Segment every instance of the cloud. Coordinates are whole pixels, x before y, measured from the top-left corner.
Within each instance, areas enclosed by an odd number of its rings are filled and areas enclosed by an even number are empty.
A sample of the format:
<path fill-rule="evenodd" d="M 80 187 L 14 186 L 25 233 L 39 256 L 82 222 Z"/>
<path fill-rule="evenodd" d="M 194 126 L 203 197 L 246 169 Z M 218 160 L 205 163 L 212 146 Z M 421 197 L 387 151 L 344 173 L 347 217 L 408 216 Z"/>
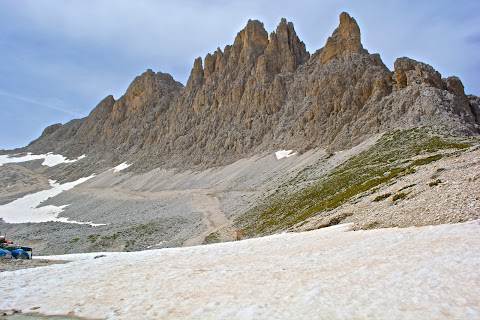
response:
<path fill-rule="evenodd" d="M 6 92 L 2 90 L 0 90 L 0 95 L 20 101 L 39 106 L 49 109 L 57 111 L 77 117 L 81 117 L 82 115 L 73 111 L 69 108 L 64 106 L 60 106 L 56 104 L 49 103 L 40 101 L 39 100 L 12 93 Z"/>
<path fill-rule="evenodd" d="M 210 48 L 207 43 L 211 39 L 221 44 L 232 41 L 226 25 L 238 24 L 245 19 L 242 13 L 249 9 L 257 10 L 254 2 L 245 4 L 187 1 L 166 2 L 162 1 L 139 0 L 134 2 L 121 0 L 79 1 L 48 0 L 42 2 L 27 0 L 21 6 L 15 6 L 16 12 L 38 32 L 48 33 L 62 41 L 66 41 L 87 46 L 96 46 L 101 50 L 113 55 L 130 58 L 147 59 L 154 57 L 165 60 L 164 64 L 177 63 L 179 57 L 193 59 L 194 55 Z M 192 59 L 188 64 L 194 63 Z"/>

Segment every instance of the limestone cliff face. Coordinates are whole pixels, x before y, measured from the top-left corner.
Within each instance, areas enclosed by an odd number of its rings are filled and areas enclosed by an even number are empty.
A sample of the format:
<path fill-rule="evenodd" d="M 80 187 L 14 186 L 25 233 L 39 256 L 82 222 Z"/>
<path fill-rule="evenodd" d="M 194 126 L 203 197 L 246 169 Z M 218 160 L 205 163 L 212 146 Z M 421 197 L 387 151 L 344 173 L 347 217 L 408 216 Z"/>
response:
<path fill-rule="evenodd" d="M 131 169 L 142 171 L 160 167 L 203 168 L 227 164 L 251 154 L 277 151 L 280 147 L 302 151 L 318 146 L 342 149 L 357 144 L 373 133 L 394 128 L 408 128 L 425 125 L 465 134 L 480 134 L 478 97 L 465 95 L 461 81 L 455 77 L 444 78 L 429 65 L 406 58 L 397 59 L 392 73 L 383 63 L 378 54 L 370 54 L 362 46 L 360 30 L 355 20 L 346 13 L 341 13 L 339 26 L 328 39 L 324 47 L 311 56 L 297 35 L 292 23 L 282 19 L 275 31 L 268 35 L 261 22 L 249 20 L 244 29 L 237 34 L 233 44 L 196 60 L 185 88 L 169 75 L 149 70 L 135 79 L 121 98 L 115 101 L 111 96 L 104 98 L 88 117 L 49 129 L 27 148 L 32 151 L 55 151 L 71 156 L 87 153 L 96 166 L 109 166 L 125 161 L 134 164 Z"/>

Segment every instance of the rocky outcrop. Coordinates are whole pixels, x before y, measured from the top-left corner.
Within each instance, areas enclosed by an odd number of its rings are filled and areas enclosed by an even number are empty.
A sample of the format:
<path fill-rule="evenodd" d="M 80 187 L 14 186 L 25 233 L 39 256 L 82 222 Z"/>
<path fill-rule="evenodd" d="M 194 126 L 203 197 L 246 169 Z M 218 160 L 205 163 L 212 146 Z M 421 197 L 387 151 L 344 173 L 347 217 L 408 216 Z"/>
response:
<path fill-rule="evenodd" d="M 202 86 L 204 77 L 204 72 L 202 64 L 202 60 L 200 57 L 195 60 L 194 65 L 187 83 L 187 88 L 193 88 L 198 86 Z M 213 58 L 210 54 L 206 60 L 206 66 L 208 62 L 209 69 L 208 67 L 207 71 L 207 75 L 213 73 L 215 67 L 214 64 L 214 60 L 208 58 Z"/>
<path fill-rule="evenodd" d="M 131 83 L 126 92 L 115 104 L 112 109 L 113 123 L 117 122 L 121 122 L 130 117 L 137 112 L 143 112 L 148 108 L 154 107 L 158 100 L 170 97 L 170 93 L 180 91 L 184 86 L 174 80 L 171 75 L 162 73 L 155 73 L 150 69 L 149 69 Z"/>
<path fill-rule="evenodd" d="M 395 128 L 409 128 L 419 126 L 432 126 L 446 131 L 470 135 L 479 133 L 478 98 L 466 97 L 461 81 L 455 77 L 444 78 L 429 65 L 407 58 L 396 59 L 393 73 L 383 64 L 379 54 L 371 54 L 363 48 L 359 26 L 347 13 L 341 13 L 339 26 L 328 39 L 324 47 L 311 56 L 297 35 L 292 23 L 282 19 L 275 31 L 268 35 L 261 22 L 249 20 L 245 28 L 237 34 L 233 44 L 196 60 L 185 88 L 169 75 L 149 70 L 135 79 L 121 98 L 106 97 L 85 119 L 72 121 L 41 137 L 29 146 L 27 150 L 42 152 L 54 151 L 72 157 L 87 153 L 91 167 L 116 165 L 125 161 L 134 164 L 128 170 L 144 171 L 159 167 L 176 167 L 181 169 L 202 168 L 224 165 L 250 155 L 282 149 L 292 149 L 300 152 L 316 147 L 329 147 L 332 151 L 354 146 L 374 133 Z"/>
<path fill-rule="evenodd" d="M 289 22 L 285 19 L 282 19 L 275 32 L 270 33 L 270 40 L 263 54 L 258 61 L 257 74 L 263 82 L 267 82 L 267 80 L 271 80 L 270 75 L 288 72 L 294 72 L 297 68 L 308 60 L 309 54 L 306 50 L 305 44 L 299 39 L 294 29 L 293 23 Z"/>
<path fill-rule="evenodd" d="M 468 95 L 470 109 L 474 117 L 475 121 L 475 122 L 480 124 L 480 98 L 476 96 L 472 95 Z M 480 129 L 479 132 L 480 134 Z"/>
<path fill-rule="evenodd" d="M 92 111 L 82 124 L 77 133 L 82 136 L 101 137 L 104 132 L 105 127 L 105 123 L 108 121 L 112 114 L 115 101 L 112 95 L 109 95 L 100 102 Z"/>
<path fill-rule="evenodd" d="M 445 85 L 447 90 L 451 93 L 459 97 L 464 97 L 465 95 L 464 88 L 463 84 L 459 78 L 455 76 L 451 76 L 444 80 Z"/>
<path fill-rule="evenodd" d="M 434 87 L 440 89 L 446 89 L 446 85 L 442 80 L 441 75 L 430 66 L 430 65 L 420 62 L 404 57 L 396 60 L 394 64 L 394 77 L 398 89 L 402 89 L 408 86 L 410 86 L 422 84 Z"/>
<path fill-rule="evenodd" d="M 49 126 L 44 129 L 40 137 L 41 138 L 43 138 L 53 133 L 61 127 L 62 125 L 61 123 L 57 123 Z"/>
<path fill-rule="evenodd" d="M 320 55 L 319 62 L 323 64 L 334 58 L 339 58 L 346 53 L 353 52 L 360 52 L 364 49 L 361 40 L 360 29 L 355 19 L 349 16 L 348 13 L 343 12 L 340 16 L 340 26 L 333 32 L 332 36 L 328 38 L 327 42 Z"/>

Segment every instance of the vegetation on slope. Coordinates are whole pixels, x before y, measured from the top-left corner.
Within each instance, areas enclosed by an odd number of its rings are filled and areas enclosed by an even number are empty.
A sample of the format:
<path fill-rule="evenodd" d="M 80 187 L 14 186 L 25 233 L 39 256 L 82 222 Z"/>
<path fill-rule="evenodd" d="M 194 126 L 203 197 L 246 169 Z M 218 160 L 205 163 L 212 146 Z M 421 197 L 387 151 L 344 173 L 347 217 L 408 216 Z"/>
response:
<path fill-rule="evenodd" d="M 388 183 L 397 177 L 415 172 L 415 167 L 425 165 L 438 160 L 450 153 L 470 147 L 472 144 L 464 139 L 435 133 L 426 127 L 403 131 L 392 131 L 384 135 L 375 145 L 353 157 L 334 169 L 328 174 L 304 183 L 305 176 L 311 168 L 307 168 L 305 172 L 300 172 L 298 176 L 289 182 L 290 185 L 279 189 L 277 193 L 265 200 L 265 204 L 255 207 L 237 220 L 237 226 L 244 228 L 249 237 L 269 234 L 287 229 L 313 216 L 320 214 L 328 215 L 328 212 L 340 206 L 356 196 L 374 189 L 382 184 Z M 299 187 L 301 183 L 306 187 Z"/>

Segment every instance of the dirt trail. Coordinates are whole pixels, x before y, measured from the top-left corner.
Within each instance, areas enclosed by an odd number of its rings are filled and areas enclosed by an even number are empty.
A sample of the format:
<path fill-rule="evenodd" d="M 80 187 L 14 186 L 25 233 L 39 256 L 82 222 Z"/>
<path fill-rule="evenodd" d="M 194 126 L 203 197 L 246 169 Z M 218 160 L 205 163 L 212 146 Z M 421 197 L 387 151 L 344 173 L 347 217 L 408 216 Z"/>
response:
<path fill-rule="evenodd" d="M 197 192 L 192 194 L 192 199 L 190 203 L 190 206 L 194 212 L 199 212 L 203 213 L 203 222 L 207 227 L 207 229 L 196 237 L 191 238 L 184 242 L 183 246 L 191 246 L 198 245 L 202 244 L 206 236 L 213 232 L 217 231 L 221 228 L 231 224 L 231 222 L 225 215 L 222 211 L 220 206 L 220 202 L 218 198 L 207 191 L 202 192 Z"/>

